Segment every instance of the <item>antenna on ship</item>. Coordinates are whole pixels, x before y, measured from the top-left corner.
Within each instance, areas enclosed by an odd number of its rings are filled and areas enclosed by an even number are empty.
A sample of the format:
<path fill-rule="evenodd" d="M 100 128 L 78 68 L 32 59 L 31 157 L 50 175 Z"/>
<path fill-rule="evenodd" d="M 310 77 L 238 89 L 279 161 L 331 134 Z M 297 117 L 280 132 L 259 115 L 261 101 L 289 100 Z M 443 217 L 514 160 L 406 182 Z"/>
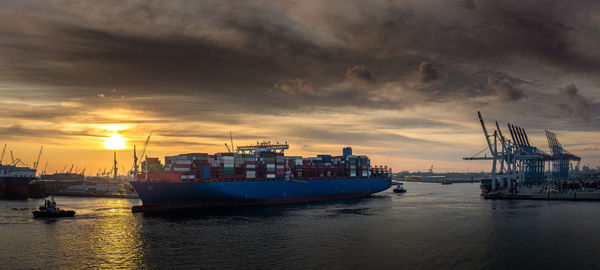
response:
<path fill-rule="evenodd" d="M 230 133 L 231 147 L 231 152 L 235 152 L 235 148 L 234 147 L 232 133 L 230 129 Z"/>
<path fill-rule="evenodd" d="M 138 165 L 138 158 L 136 152 L 136 147 L 135 144 L 133 148 L 134 156 L 134 182 L 137 181 Z"/>

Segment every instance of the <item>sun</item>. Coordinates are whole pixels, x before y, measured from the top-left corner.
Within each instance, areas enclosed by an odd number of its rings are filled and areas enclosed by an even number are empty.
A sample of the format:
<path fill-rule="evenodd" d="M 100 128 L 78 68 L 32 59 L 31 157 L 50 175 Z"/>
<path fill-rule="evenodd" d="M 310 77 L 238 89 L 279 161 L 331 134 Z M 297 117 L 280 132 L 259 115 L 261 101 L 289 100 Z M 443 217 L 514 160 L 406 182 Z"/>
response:
<path fill-rule="evenodd" d="M 104 141 L 104 146 L 106 149 L 115 150 L 120 150 L 125 148 L 126 147 L 125 143 L 126 139 L 115 131 L 109 134 L 109 137 L 104 138 L 105 142 Z"/>

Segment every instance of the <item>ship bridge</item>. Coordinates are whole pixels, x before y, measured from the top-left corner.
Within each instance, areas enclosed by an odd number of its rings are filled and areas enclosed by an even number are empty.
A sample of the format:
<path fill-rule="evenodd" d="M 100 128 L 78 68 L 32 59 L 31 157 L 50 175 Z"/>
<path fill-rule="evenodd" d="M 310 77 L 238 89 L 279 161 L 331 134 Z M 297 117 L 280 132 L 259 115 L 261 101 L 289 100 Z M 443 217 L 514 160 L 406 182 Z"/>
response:
<path fill-rule="evenodd" d="M 283 143 L 285 144 L 278 143 L 280 142 L 272 143 L 269 141 L 265 141 L 261 142 L 257 142 L 256 145 L 240 146 L 237 147 L 237 153 L 246 154 L 257 154 L 261 152 L 278 152 L 283 154 L 285 150 L 289 149 L 289 146 L 287 142 Z"/>

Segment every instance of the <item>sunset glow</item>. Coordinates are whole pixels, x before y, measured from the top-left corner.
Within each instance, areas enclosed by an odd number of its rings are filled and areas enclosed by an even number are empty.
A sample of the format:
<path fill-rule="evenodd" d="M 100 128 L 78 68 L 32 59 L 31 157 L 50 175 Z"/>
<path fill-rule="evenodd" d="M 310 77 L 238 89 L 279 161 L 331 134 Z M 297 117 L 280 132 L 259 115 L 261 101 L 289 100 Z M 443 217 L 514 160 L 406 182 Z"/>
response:
<path fill-rule="evenodd" d="M 105 138 L 104 146 L 106 149 L 115 150 L 120 150 L 125 148 L 126 146 L 125 144 L 126 140 L 123 136 L 119 134 L 116 131 L 109 134 L 109 136 Z"/>

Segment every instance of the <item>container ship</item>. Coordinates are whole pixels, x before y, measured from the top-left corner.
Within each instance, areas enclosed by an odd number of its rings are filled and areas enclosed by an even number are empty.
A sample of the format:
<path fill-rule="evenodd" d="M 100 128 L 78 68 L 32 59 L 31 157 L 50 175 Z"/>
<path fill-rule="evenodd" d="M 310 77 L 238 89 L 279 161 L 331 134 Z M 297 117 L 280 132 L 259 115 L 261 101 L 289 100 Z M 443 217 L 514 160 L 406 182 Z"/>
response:
<path fill-rule="evenodd" d="M 35 178 L 36 170 L 28 167 L 19 167 L 15 165 L 0 165 L 0 199 L 27 199 L 29 192 L 29 185 L 31 181 Z"/>
<path fill-rule="evenodd" d="M 131 184 L 142 201 L 142 205 L 133 207 L 133 212 L 138 212 L 184 208 L 289 204 L 364 197 L 391 188 L 391 169 L 386 166 L 371 166 L 369 157 L 353 155 L 350 147 L 344 147 L 342 156 L 322 155 L 315 157 L 285 156 L 283 151 L 289 148 L 288 144 L 262 142 L 255 145 L 238 147 L 236 152 L 217 153 L 213 155 L 205 153 L 191 153 L 165 157 L 164 167 L 157 158 L 147 158 L 142 164 L 142 169 L 146 168 Z"/>

